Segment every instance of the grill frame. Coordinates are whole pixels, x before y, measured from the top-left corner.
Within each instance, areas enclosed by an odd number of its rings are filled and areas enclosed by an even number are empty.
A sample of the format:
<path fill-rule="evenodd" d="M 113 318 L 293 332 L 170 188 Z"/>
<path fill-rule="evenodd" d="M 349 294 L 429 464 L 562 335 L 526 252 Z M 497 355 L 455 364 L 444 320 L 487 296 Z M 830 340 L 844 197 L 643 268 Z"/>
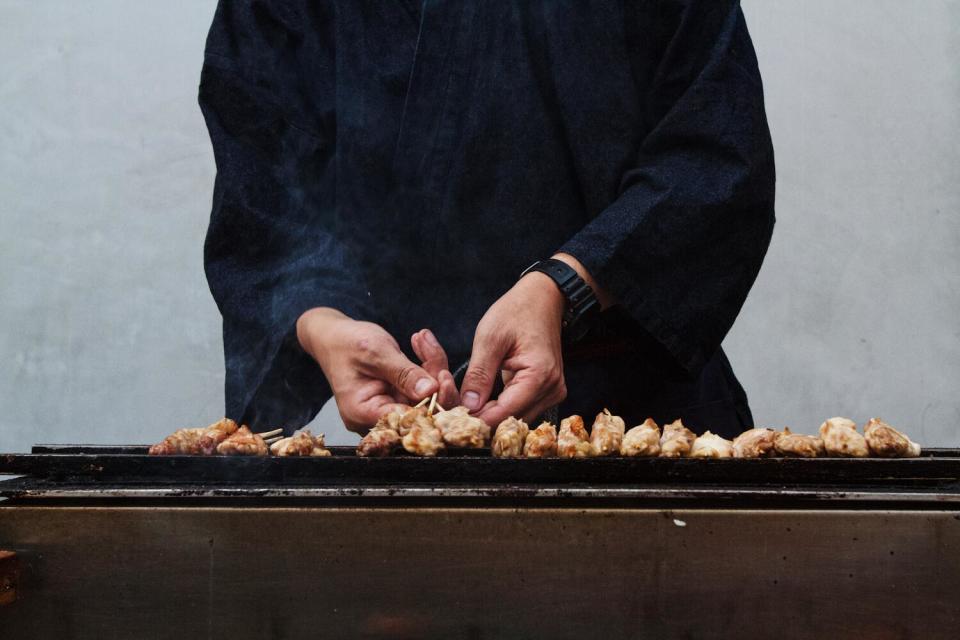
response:
<path fill-rule="evenodd" d="M 909 505 L 914 509 L 924 505 L 960 505 L 960 449 L 929 449 L 920 458 L 902 459 L 783 458 L 714 460 L 678 458 L 502 459 L 490 457 L 489 450 L 468 450 L 428 459 L 402 455 L 385 458 L 357 458 L 352 447 L 331 447 L 332 456 L 321 458 L 149 456 L 145 445 L 36 445 L 31 454 L 0 454 L 0 472 L 27 476 L 0 483 L 0 496 L 20 501 L 47 500 L 199 501 L 240 499 L 257 504 L 272 502 L 394 504 L 524 504 L 534 506 L 580 505 L 635 506 L 639 501 L 667 506 L 678 504 L 719 504 L 735 507 L 750 504 L 807 508 L 811 505 Z"/>

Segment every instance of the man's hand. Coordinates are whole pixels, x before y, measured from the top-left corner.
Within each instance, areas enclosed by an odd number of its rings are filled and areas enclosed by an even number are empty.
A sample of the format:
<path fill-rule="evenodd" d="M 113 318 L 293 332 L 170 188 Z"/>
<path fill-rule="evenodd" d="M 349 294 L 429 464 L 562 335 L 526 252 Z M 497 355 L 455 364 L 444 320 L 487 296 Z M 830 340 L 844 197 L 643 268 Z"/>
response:
<path fill-rule="evenodd" d="M 440 387 L 436 378 L 406 358 L 392 336 L 379 326 L 369 322 L 355 321 L 337 310 L 329 308 L 315 308 L 304 313 L 297 321 L 297 334 L 301 347 L 317 361 L 333 390 L 340 414 L 348 430 L 363 432 L 374 424 L 381 415 L 400 405 L 411 404 L 438 391 Z"/>
<path fill-rule="evenodd" d="M 487 311 L 477 326 L 470 363 L 461 390 L 463 404 L 493 428 L 510 415 L 531 420 L 566 397 L 561 348 L 562 319 L 566 303 L 555 283 L 545 274 L 534 272 L 523 277 Z M 498 398 L 490 400 L 495 378 L 503 369 L 505 388 Z"/>

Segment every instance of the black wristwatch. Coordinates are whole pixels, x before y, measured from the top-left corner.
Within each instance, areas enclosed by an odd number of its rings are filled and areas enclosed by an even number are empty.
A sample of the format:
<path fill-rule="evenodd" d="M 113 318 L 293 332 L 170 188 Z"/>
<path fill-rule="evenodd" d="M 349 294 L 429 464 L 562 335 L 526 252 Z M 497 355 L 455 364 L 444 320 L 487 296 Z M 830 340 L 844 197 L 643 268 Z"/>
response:
<path fill-rule="evenodd" d="M 554 280 L 567 302 L 562 321 L 563 338 L 565 342 L 575 342 L 584 336 L 592 325 L 600 310 L 600 304 L 592 289 L 577 273 L 573 268 L 561 261 L 552 258 L 536 262 L 522 272 L 521 277 L 534 271 L 543 273 Z"/>

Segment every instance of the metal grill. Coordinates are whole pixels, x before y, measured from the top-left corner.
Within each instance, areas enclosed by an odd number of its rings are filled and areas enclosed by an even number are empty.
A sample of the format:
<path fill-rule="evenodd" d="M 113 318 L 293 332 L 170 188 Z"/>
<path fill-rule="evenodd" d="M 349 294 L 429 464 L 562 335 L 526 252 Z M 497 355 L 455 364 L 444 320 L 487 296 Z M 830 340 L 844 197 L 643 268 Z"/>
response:
<path fill-rule="evenodd" d="M 431 459 L 402 455 L 385 458 L 362 458 L 350 447 L 331 447 L 332 456 L 323 458 L 148 456 L 145 446 L 36 445 L 30 454 L 0 454 L 0 472 L 27 476 L 0 484 L 0 495 L 14 499 L 69 498 L 106 499 L 228 498 L 321 500 L 438 501 L 461 503 L 531 501 L 539 505 L 635 503 L 638 499 L 673 502 L 741 505 L 745 502 L 763 502 L 773 505 L 816 502 L 845 504 L 852 502 L 931 503 L 960 502 L 960 449 L 930 449 L 920 458 L 905 459 L 793 458 L 736 459 L 595 458 L 579 459 L 503 459 L 490 457 L 489 450 L 461 450 Z"/>

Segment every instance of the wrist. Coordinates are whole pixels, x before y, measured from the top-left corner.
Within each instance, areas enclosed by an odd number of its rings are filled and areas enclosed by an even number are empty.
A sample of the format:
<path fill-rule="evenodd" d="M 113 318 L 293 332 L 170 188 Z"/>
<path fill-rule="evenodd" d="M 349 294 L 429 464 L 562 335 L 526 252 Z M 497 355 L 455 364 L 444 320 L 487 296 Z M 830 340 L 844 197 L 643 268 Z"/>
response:
<path fill-rule="evenodd" d="M 561 327 L 563 318 L 567 305 L 567 300 L 554 280 L 545 274 L 538 272 L 530 272 L 523 276 L 518 282 L 525 290 L 524 296 L 528 299 L 532 297 L 543 305 L 556 320 L 557 326 Z"/>
<path fill-rule="evenodd" d="M 296 335 L 301 348 L 322 366 L 322 361 L 325 350 L 324 345 L 324 338 L 331 334 L 330 328 L 336 323 L 347 321 L 352 321 L 348 316 L 336 309 L 328 307 L 314 307 L 301 314 L 296 323 Z"/>

